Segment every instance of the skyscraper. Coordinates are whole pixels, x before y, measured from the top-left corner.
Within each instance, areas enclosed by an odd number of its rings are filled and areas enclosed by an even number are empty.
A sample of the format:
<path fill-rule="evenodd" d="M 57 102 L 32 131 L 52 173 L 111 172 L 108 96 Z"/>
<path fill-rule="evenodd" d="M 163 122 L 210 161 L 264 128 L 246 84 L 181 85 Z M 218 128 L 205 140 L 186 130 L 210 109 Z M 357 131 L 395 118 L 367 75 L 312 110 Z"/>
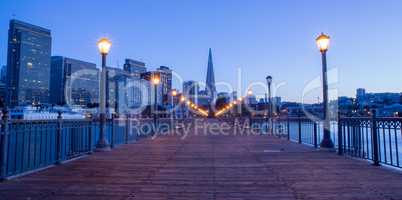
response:
<path fill-rule="evenodd" d="M 106 67 L 107 71 L 106 94 L 106 104 L 109 113 L 118 112 L 120 107 L 120 112 L 123 105 L 127 104 L 124 101 L 126 93 L 125 88 L 128 76 L 127 72 L 120 68 L 110 67 Z"/>
<path fill-rule="evenodd" d="M 212 51 L 210 47 L 209 51 L 208 62 L 207 74 L 206 81 L 206 89 L 205 89 L 210 99 L 210 103 L 211 102 L 215 99 L 216 95 L 216 91 L 215 80 L 213 64 L 212 55 Z"/>
<path fill-rule="evenodd" d="M 7 69 L 6 65 L 5 65 L 1 67 L 0 74 L 0 82 L 2 83 L 6 83 Z"/>
<path fill-rule="evenodd" d="M 172 89 L 172 70 L 168 67 L 164 66 L 160 66 L 157 70 L 160 74 L 161 83 L 162 89 L 162 93 L 163 103 L 165 104 L 169 103 L 168 101 L 168 97 L 170 92 Z"/>
<path fill-rule="evenodd" d="M 149 100 L 148 96 L 150 95 L 150 82 L 146 80 L 141 78 L 142 74 L 146 73 L 146 64 L 143 62 L 131 59 L 126 59 L 124 66 L 124 71 L 126 71 L 128 75 L 127 76 L 125 85 L 126 97 L 126 104 L 127 108 L 133 109 L 138 108 L 145 106 L 149 104 L 148 100 Z M 122 110 L 121 106 L 119 104 L 119 110 Z"/>
<path fill-rule="evenodd" d="M 356 91 L 356 98 L 359 99 L 363 99 L 364 98 L 366 94 L 366 90 L 363 88 L 358 88 Z"/>
<path fill-rule="evenodd" d="M 142 73 L 145 73 L 146 71 L 145 63 L 143 62 L 138 61 L 131 59 L 125 59 L 124 70 L 125 71 L 129 73 L 131 75 L 135 77 L 140 78 Z"/>
<path fill-rule="evenodd" d="M 52 56 L 51 59 L 50 91 L 50 101 L 52 104 L 63 105 L 67 103 L 71 105 L 81 105 L 85 106 L 91 104 L 98 103 L 99 93 L 99 69 L 96 68 L 96 64 L 74 59 L 61 56 Z"/>
<path fill-rule="evenodd" d="M 9 106 L 23 105 L 35 103 L 49 103 L 49 97 L 50 66 L 51 48 L 51 31 L 47 29 L 16 20 L 11 20 L 9 24 L 8 41 L 7 68 L 7 102 Z"/>
<path fill-rule="evenodd" d="M 148 91 L 148 105 L 154 105 L 154 99 L 155 95 L 154 86 L 151 82 L 152 77 L 156 74 L 159 74 L 160 78 L 161 76 L 159 71 L 148 71 L 148 72 L 141 74 L 141 78 L 149 82 L 148 86 L 149 84 Z M 162 92 L 163 89 L 161 84 L 158 84 L 157 87 L 156 95 L 157 97 L 157 104 L 160 105 L 163 103 Z M 162 81 L 160 82 L 162 83 Z"/>
<path fill-rule="evenodd" d="M 184 81 L 183 84 L 182 88 L 183 92 L 183 95 L 188 98 L 193 102 L 197 104 L 198 104 L 199 86 L 198 82 L 190 80 L 188 81 Z"/>

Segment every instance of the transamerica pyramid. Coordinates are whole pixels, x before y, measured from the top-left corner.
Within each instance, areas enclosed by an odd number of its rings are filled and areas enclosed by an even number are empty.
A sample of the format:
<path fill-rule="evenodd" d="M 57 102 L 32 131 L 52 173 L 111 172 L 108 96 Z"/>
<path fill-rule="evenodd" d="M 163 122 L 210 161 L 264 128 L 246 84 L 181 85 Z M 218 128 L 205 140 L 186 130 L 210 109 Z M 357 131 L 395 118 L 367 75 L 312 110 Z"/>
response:
<path fill-rule="evenodd" d="M 206 87 L 205 91 L 206 91 L 209 98 L 209 102 L 212 103 L 216 96 L 216 92 L 215 79 L 213 65 L 212 55 L 212 51 L 210 47 L 209 49 L 208 64 L 206 80 Z"/>

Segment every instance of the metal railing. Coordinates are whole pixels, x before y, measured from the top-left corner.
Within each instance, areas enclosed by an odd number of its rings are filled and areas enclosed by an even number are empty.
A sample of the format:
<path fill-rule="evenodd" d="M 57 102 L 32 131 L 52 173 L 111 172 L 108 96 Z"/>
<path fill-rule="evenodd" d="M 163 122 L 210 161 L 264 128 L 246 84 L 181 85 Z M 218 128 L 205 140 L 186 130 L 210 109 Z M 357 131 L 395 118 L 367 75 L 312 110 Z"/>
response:
<path fill-rule="evenodd" d="M 371 160 L 377 165 L 381 163 L 401 168 L 402 166 L 400 162 L 402 158 L 402 128 L 402 118 L 378 118 L 374 115 L 370 118 L 340 118 L 338 126 L 338 138 L 340 139 L 338 142 L 338 154 L 347 154 L 353 156 Z"/>
<path fill-rule="evenodd" d="M 392 166 L 402 168 L 402 118 L 398 117 L 388 118 L 377 118 L 374 111 L 371 117 L 339 117 L 337 121 L 331 121 L 331 138 L 335 145 L 335 149 L 339 155 L 346 155 L 356 157 L 373 161 L 373 165 L 378 165 L 383 164 Z M 323 135 L 323 126 L 321 121 L 314 121 L 308 118 L 302 117 L 286 117 L 273 119 L 273 130 L 272 134 L 280 136 L 284 136 L 291 141 L 312 146 L 318 149 Z M 266 118 L 252 118 L 253 123 L 265 123 L 269 126 Z"/>
<path fill-rule="evenodd" d="M 100 135 L 100 121 L 97 119 L 86 119 L 78 120 L 62 119 L 59 115 L 59 118 L 54 120 L 10 120 L 5 116 L 1 122 L 0 141 L 0 179 L 7 179 L 60 163 L 94 151 Z M 113 118 L 106 121 L 106 137 L 110 144 L 111 148 L 136 141 L 138 138 L 153 135 L 156 131 L 161 132 L 168 131 L 171 127 L 172 120 L 168 119 L 159 119 L 156 126 L 152 118 L 143 119 L 133 118 Z"/>

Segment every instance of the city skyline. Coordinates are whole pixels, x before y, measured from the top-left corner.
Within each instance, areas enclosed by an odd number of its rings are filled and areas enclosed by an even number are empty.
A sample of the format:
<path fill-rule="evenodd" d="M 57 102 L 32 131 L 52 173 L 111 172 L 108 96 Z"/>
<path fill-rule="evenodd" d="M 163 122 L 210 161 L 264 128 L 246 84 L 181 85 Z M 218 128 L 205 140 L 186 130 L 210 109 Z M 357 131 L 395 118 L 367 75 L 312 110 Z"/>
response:
<path fill-rule="evenodd" d="M 51 18 L 47 17 L 58 10 L 55 6 L 71 8 L 67 2 L 49 2 L 45 5 L 28 2 L 18 4 L 14 2 L 2 3 L 0 18 L 0 42 L 0 65 L 6 64 L 8 23 L 15 13 L 15 18 L 52 30 L 52 56 L 60 55 L 96 63 L 99 67 L 100 60 L 95 46 L 96 40 L 105 35 L 111 38 L 113 45 L 110 55 L 109 65 L 123 67 L 125 57 L 144 61 L 150 70 L 163 65 L 169 66 L 186 80 L 204 81 L 206 73 L 205 68 L 207 61 L 207 49 L 211 47 L 214 52 L 216 82 L 224 81 L 233 85 L 237 84 L 237 68 L 242 69 L 242 94 L 249 82 L 256 81 L 264 82 L 264 77 L 269 74 L 273 76 L 274 83 L 286 82 L 286 85 L 279 90 L 277 96 L 283 96 L 285 100 L 300 101 L 303 88 L 308 82 L 320 76 L 320 64 L 319 53 L 313 40 L 321 32 L 326 32 L 331 36 L 332 44 L 328 54 L 329 69 L 338 68 L 338 96 L 355 96 L 355 89 L 362 87 L 371 92 L 401 92 L 398 74 L 402 72 L 402 62 L 398 58 L 398 52 L 402 52 L 402 44 L 396 39 L 402 31 L 400 27 L 392 26 L 397 19 L 402 19 L 402 15 L 396 9 L 402 2 L 390 1 L 386 4 L 361 1 L 350 2 L 346 4 L 339 2 L 264 2 L 257 1 L 246 4 L 234 2 L 224 10 L 225 2 L 185 2 L 173 7 L 162 1 L 152 3 L 137 1 L 133 3 L 111 4 L 98 5 L 98 9 L 90 9 L 90 3 L 81 3 L 79 7 L 73 7 L 78 11 L 88 10 L 79 15 L 81 22 L 74 16 L 64 17 L 57 15 Z M 94 13 L 99 10 L 127 10 L 139 8 L 137 13 L 115 12 L 100 19 Z M 319 90 L 308 98 L 308 102 L 316 102 Z M 169 10 L 169 14 L 164 15 L 160 10 Z M 40 9 L 45 9 L 50 12 L 45 15 Z M 365 14 L 368 10 L 378 15 Z M 174 83 L 174 88 L 180 88 L 179 83 Z M 264 93 L 260 87 L 255 93 Z M 384 34 L 388 37 L 376 37 Z M 209 8 L 210 13 L 203 13 Z M 343 11 L 343 15 L 335 14 Z M 301 4 L 303 9 L 297 9 Z M 193 16 L 188 19 L 184 16 Z M 240 15 L 235 15 L 241 10 Z M 331 10 L 325 9 L 331 6 Z"/>

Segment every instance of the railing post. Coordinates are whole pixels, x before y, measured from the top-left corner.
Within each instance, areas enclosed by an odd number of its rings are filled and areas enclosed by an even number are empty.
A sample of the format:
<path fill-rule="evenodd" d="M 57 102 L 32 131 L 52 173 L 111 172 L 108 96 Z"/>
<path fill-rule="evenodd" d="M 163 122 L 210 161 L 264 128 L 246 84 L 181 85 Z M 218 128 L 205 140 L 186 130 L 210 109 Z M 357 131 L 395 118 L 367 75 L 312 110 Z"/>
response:
<path fill-rule="evenodd" d="M 130 126 L 129 116 L 127 113 L 126 118 L 125 122 L 126 120 L 125 132 L 125 144 L 128 144 L 128 137 L 130 129 L 129 125 Z"/>
<path fill-rule="evenodd" d="M 91 117 L 88 123 L 89 123 L 88 132 L 88 154 L 92 154 L 93 151 L 92 146 L 93 148 L 92 142 L 94 133 L 93 135 L 93 119 L 91 115 Z"/>
<path fill-rule="evenodd" d="M 287 139 L 289 142 L 290 138 L 290 120 L 288 115 L 287 117 Z"/>
<path fill-rule="evenodd" d="M 318 132 L 317 122 L 313 121 L 313 127 L 314 125 L 313 130 L 314 128 L 313 133 L 313 138 L 314 148 L 318 148 L 317 136 Z"/>
<path fill-rule="evenodd" d="M 301 144 L 302 142 L 302 135 L 301 131 L 302 133 L 302 126 L 301 128 L 302 123 L 301 120 L 301 116 L 299 113 L 298 118 L 298 143 Z"/>
<path fill-rule="evenodd" d="M 111 133 L 111 148 L 114 148 L 115 142 L 115 131 L 114 124 L 115 118 L 115 114 L 112 114 L 111 119 L 110 125 L 111 127 L 110 126 L 111 131 L 110 129 Z"/>
<path fill-rule="evenodd" d="M 338 137 L 338 155 L 343 155 L 343 135 L 342 130 L 341 115 L 339 111 L 338 113 L 338 135 L 337 133 Z"/>
<path fill-rule="evenodd" d="M 373 165 L 375 166 L 379 166 L 379 151 L 378 136 L 377 129 L 376 116 L 376 112 L 374 109 L 372 112 L 372 117 L 371 121 L 372 125 L 371 129 L 372 131 L 373 149 Z"/>
<path fill-rule="evenodd" d="M 62 156 L 62 115 L 60 111 L 58 113 L 57 120 L 56 137 L 56 164 L 61 164 Z"/>
<path fill-rule="evenodd" d="M 250 111 L 249 118 L 249 128 L 251 131 L 252 125 L 252 116 Z"/>
<path fill-rule="evenodd" d="M 8 153 L 8 140 L 9 130 L 8 125 L 9 127 L 8 116 L 9 116 L 8 113 L 7 109 L 4 109 L 2 113 L 3 113 L 2 118 L 1 132 L 0 145 L 1 157 L 0 164 L 0 181 L 3 180 L 5 180 L 7 175 L 7 163 L 8 157 L 7 159 Z"/>

